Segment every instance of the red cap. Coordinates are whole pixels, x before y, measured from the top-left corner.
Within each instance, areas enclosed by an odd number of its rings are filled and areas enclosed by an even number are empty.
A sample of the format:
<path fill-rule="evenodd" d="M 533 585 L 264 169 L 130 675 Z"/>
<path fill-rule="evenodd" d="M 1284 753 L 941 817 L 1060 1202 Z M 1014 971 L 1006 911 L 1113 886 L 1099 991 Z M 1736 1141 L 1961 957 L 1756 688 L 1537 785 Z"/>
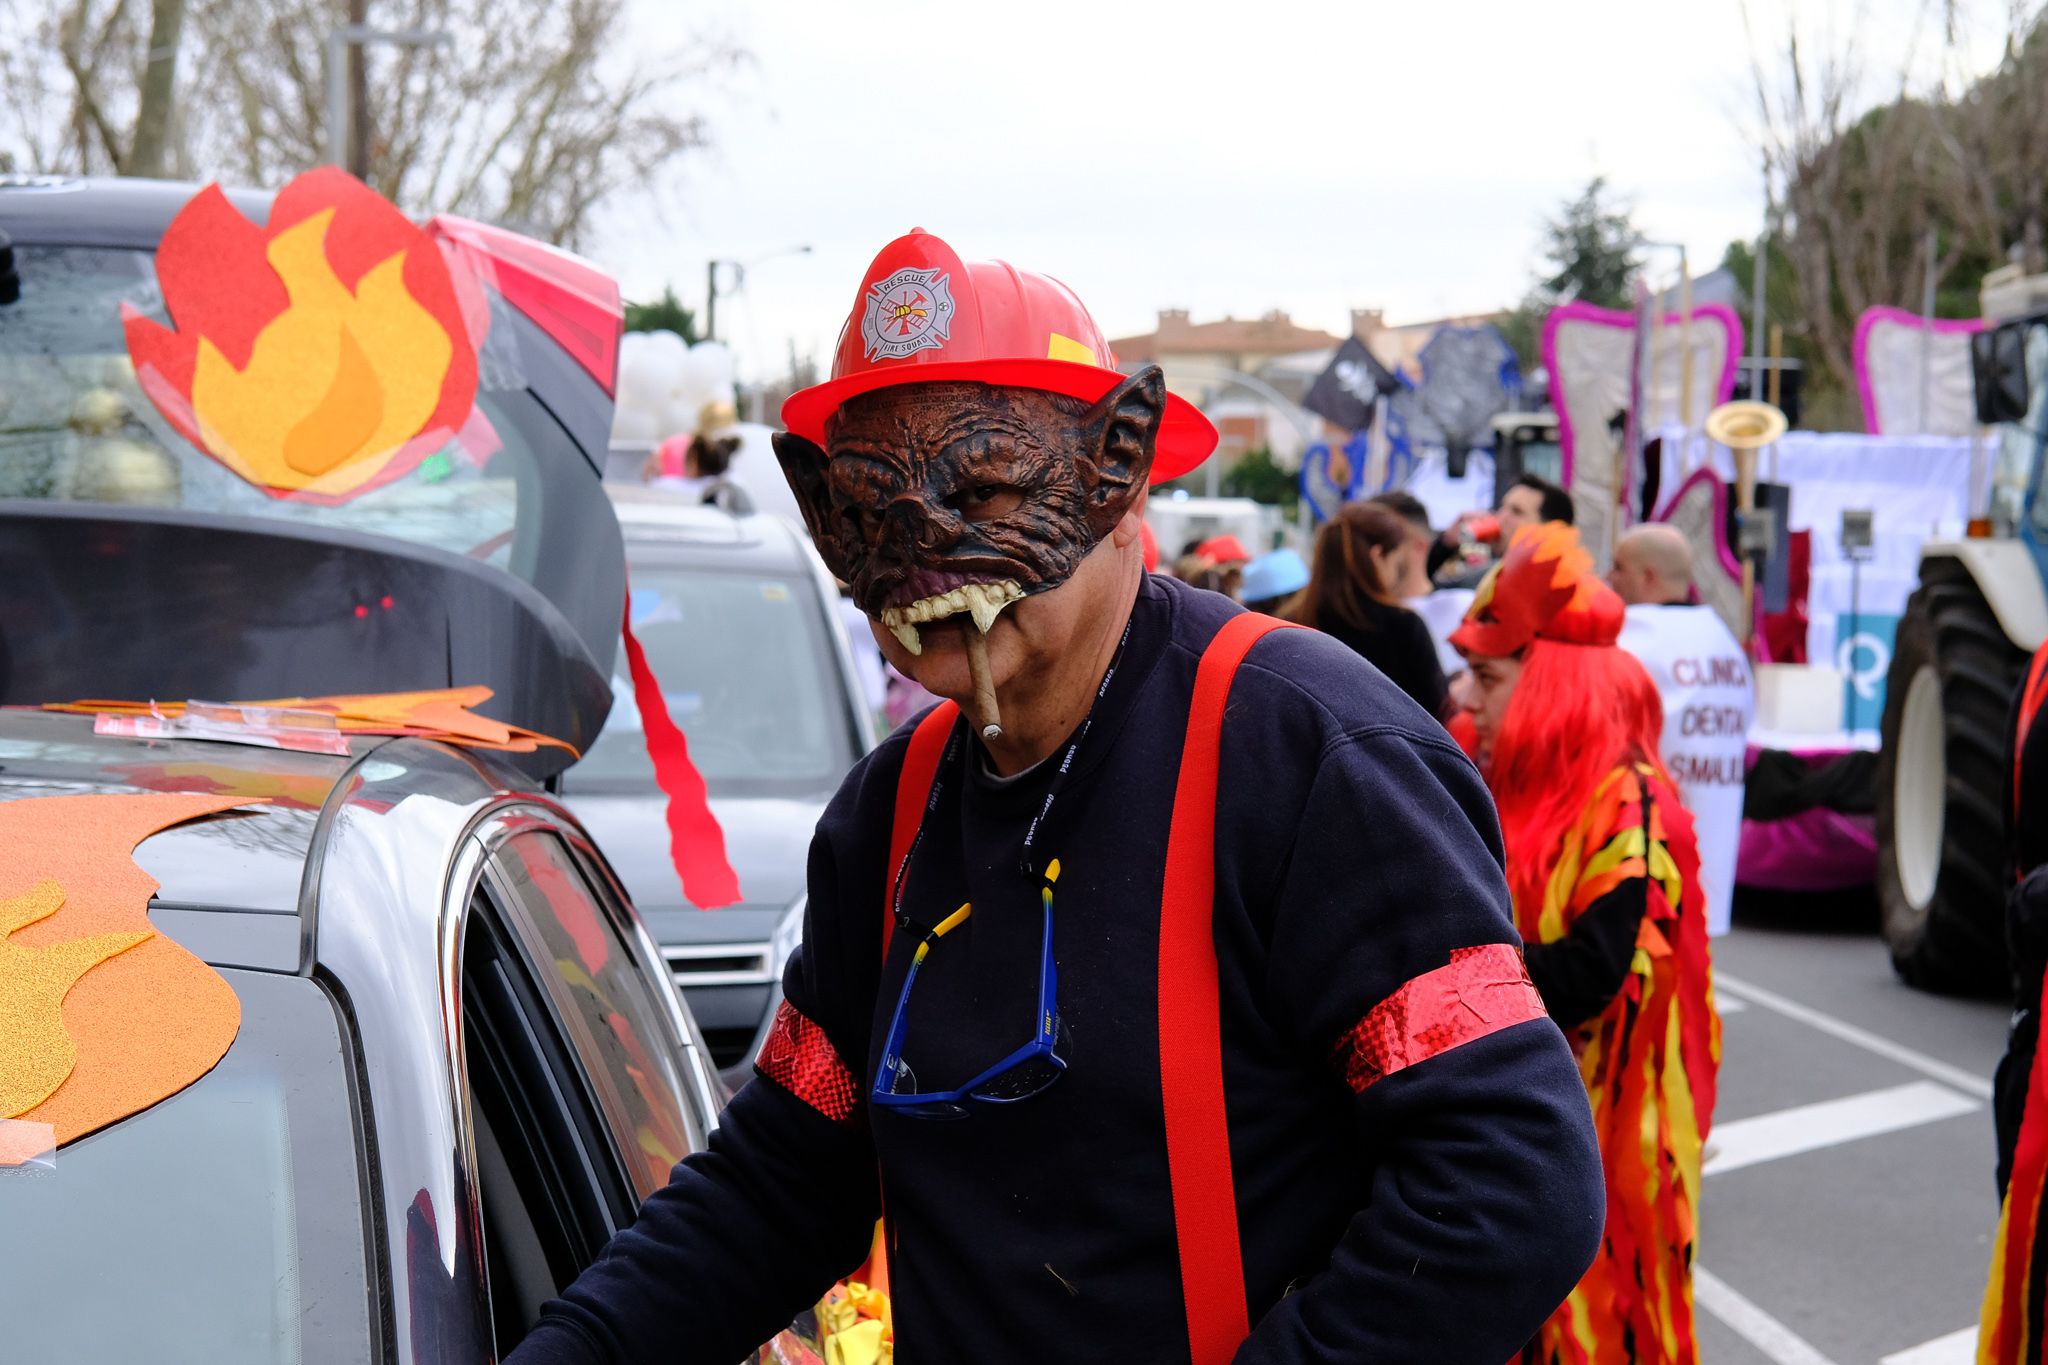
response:
<path fill-rule="evenodd" d="M 968 381 L 1044 390 L 1095 403 L 1123 379 L 1107 341 L 1081 301 L 1061 282 L 996 261 L 964 263 L 943 240 L 918 228 L 885 246 L 869 267 L 839 340 L 830 379 L 790 396 L 781 411 L 788 430 L 822 447 L 826 421 L 847 399 L 885 387 L 916 382 Z M 1176 478 L 1199 466 L 1219 439 L 1210 421 L 1185 400 L 1169 392 L 1150 477 L 1154 483 Z"/>
<path fill-rule="evenodd" d="M 1511 657 L 1536 638 L 1585 645 L 1613 645 L 1625 619 L 1625 607 L 1618 595 L 1594 573 L 1591 557 L 1582 547 L 1573 528 L 1561 523 L 1545 523 L 1520 529 L 1504 559 L 1483 579 L 1461 625 L 1449 636 L 1449 643 L 1468 655 Z"/>
<path fill-rule="evenodd" d="M 1218 565 L 1234 562 L 1248 562 L 1251 557 L 1241 541 L 1233 535 L 1218 535 L 1204 541 L 1196 547 L 1195 555 Z"/>

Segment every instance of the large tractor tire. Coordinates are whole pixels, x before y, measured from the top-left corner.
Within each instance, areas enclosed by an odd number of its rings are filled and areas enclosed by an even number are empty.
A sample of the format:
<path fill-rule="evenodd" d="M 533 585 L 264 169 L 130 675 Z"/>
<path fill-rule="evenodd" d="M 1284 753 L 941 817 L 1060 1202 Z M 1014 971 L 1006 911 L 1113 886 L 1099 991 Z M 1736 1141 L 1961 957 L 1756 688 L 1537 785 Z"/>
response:
<path fill-rule="evenodd" d="M 1878 892 L 1886 938 L 1896 970 L 1907 983 L 1923 989 L 1960 994 L 2000 995 L 2010 988 L 2004 930 L 2005 808 L 2010 793 L 2006 733 L 2010 701 L 2027 658 L 2008 638 L 1967 568 L 1956 558 L 1928 558 L 1898 629 L 1887 685 L 1877 792 Z"/>

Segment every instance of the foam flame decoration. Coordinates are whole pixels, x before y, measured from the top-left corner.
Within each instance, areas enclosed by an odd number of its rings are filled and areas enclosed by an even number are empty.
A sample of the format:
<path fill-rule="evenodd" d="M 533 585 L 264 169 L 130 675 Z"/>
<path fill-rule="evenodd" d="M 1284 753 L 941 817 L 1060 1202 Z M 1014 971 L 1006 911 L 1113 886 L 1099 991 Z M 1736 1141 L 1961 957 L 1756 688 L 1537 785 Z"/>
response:
<path fill-rule="evenodd" d="M 1523 527 L 1499 564 L 1484 577 L 1461 625 L 1450 637 L 1452 644 L 1471 655 L 1502 657 L 1514 655 L 1536 637 L 1581 644 L 1613 644 L 1625 616 L 1619 597 L 1594 572 L 1593 560 L 1571 527 L 1559 522 Z"/>
<path fill-rule="evenodd" d="M 300 175 L 278 192 L 265 227 L 258 227 L 233 207 L 217 183 L 201 191 L 176 215 L 159 244 L 156 272 L 175 328 L 166 328 L 123 305 L 127 344 L 143 391 L 181 434 L 240 477 L 274 497 L 338 504 L 398 478 L 454 439 L 474 407 L 481 319 L 476 282 L 454 279 L 438 245 L 387 201 L 340 168 L 324 167 Z"/>
<path fill-rule="evenodd" d="M 18 1146 L 46 1124 L 60 1145 L 175 1094 L 210 1070 L 233 1041 L 239 1026 L 239 1002 L 228 982 L 182 947 L 151 929 L 146 910 L 158 884 L 131 857 L 136 845 L 156 832 L 191 819 L 248 804 L 245 798 L 177 794 L 100 794 L 0 802 L 0 1119 L 26 1119 L 25 1124 L 0 1124 L 0 1168 L 41 1154 Z"/>

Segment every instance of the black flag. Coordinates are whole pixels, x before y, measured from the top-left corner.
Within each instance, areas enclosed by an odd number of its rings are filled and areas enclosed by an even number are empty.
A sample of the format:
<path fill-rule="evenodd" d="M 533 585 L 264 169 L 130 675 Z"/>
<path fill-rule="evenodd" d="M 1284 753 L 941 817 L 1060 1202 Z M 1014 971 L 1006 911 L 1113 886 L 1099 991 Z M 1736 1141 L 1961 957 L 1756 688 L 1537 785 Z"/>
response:
<path fill-rule="evenodd" d="M 1386 369 L 1357 337 L 1347 338 L 1337 349 L 1329 366 L 1315 381 L 1302 401 L 1304 407 L 1347 431 L 1361 431 L 1370 426 L 1377 398 L 1400 390 L 1400 381 Z"/>

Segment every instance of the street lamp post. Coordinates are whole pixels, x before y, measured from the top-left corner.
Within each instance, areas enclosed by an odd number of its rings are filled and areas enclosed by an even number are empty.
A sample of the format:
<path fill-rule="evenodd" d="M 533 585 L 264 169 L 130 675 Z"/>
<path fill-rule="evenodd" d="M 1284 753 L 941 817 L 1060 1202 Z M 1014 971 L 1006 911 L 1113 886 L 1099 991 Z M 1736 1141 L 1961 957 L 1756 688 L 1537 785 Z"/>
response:
<path fill-rule="evenodd" d="M 717 300 L 721 293 L 718 276 L 719 267 L 723 266 L 731 268 L 733 281 L 731 288 L 722 291 L 728 296 L 738 293 L 744 286 L 746 270 L 765 262 L 793 255 L 810 254 L 813 249 L 808 243 L 772 252 L 748 262 L 714 259 L 707 262 L 707 285 L 704 334 L 706 340 L 716 339 L 715 321 Z"/>
<path fill-rule="evenodd" d="M 335 25 L 328 33 L 326 58 L 327 144 L 328 160 L 335 165 L 347 168 L 348 132 L 351 112 L 345 71 L 347 50 L 352 45 L 366 46 L 377 42 L 416 47 L 453 45 L 452 35 L 445 31 L 420 29 L 386 30 L 359 24 Z"/>

